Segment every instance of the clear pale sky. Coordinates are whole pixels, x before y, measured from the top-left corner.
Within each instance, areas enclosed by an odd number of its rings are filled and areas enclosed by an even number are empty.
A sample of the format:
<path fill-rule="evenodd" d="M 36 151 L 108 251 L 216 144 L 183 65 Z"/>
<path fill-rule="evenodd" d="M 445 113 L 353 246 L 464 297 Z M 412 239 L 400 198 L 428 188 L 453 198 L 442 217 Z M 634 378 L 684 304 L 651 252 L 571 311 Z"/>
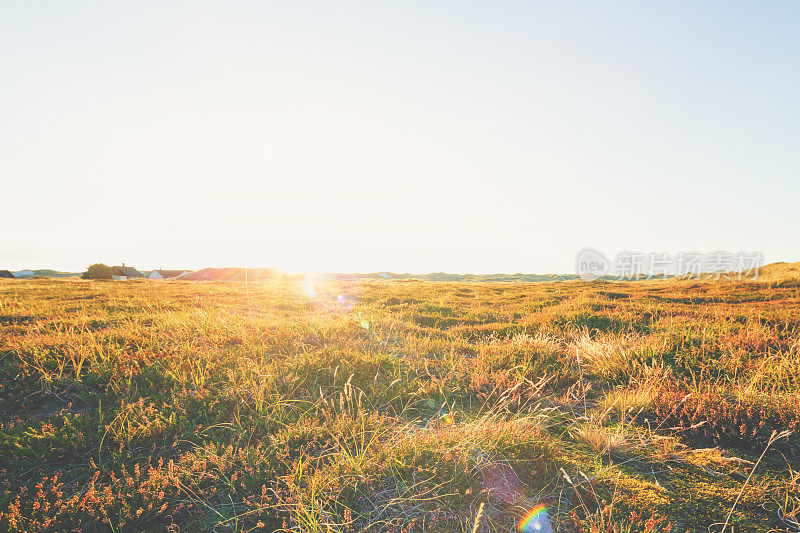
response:
<path fill-rule="evenodd" d="M 612 255 L 620 250 L 675 253 L 685 250 L 762 251 L 767 261 L 800 261 L 800 4 L 793 2 L 141 2 L 2 2 L 0 8 L 0 269 L 49 268 L 78 271 L 95 261 L 141 267 L 273 266 L 290 270 L 346 271 L 573 272 L 576 251 L 589 245 Z"/>

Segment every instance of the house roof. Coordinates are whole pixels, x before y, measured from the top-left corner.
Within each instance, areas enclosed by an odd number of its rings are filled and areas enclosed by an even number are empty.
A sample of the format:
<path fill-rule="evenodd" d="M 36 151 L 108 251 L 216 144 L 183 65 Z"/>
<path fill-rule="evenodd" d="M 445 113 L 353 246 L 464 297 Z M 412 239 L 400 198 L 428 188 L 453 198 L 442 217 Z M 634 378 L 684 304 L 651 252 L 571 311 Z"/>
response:
<path fill-rule="evenodd" d="M 0 278 L 15 278 L 15 277 L 10 271 L 6 270 L 0 270 Z"/>
<path fill-rule="evenodd" d="M 176 277 L 182 274 L 188 270 L 169 270 L 157 269 L 153 271 L 158 273 L 164 278 L 169 278 Z"/>
<path fill-rule="evenodd" d="M 144 277 L 143 274 L 136 269 L 132 267 L 126 266 L 117 266 L 113 267 L 115 271 L 115 275 L 125 276 L 130 277 Z"/>

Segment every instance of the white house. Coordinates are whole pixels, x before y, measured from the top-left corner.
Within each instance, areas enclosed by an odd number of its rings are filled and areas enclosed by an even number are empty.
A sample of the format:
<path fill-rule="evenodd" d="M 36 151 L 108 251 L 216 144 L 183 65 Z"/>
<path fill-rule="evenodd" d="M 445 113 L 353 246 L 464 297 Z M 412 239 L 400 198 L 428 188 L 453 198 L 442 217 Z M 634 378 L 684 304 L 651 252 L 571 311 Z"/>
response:
<path fill-rule="evenodd" d="M 161 280 L 165 279 L 174 278 L 189 272 L 191 271 L 186 270 L 168 270 L 158 269 L 151 272 L 148 277 L 150 279 L 157 280 Z"/>

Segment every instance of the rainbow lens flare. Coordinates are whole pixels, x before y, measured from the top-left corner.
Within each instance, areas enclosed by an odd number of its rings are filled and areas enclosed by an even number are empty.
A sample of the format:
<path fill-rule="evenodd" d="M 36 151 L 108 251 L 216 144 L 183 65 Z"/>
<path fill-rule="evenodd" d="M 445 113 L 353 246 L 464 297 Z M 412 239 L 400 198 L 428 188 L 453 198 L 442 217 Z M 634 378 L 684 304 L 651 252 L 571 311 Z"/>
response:
<path fill-rule="evenodd" d="M 339 294 L 337 297 L 337 301 L 338 303 L 343 305 L 345 309 L 349 310 L 353 308 L 353 304 L 349 301 L 347 296 L 343 294 Z"/>
<path fill-rule="evenodd" d="M 548 513 L 544 504 L 538 504 L 526 513 L 520 520 L 518 524 L 519 531 L 523 533 L 552 533 Z"/>

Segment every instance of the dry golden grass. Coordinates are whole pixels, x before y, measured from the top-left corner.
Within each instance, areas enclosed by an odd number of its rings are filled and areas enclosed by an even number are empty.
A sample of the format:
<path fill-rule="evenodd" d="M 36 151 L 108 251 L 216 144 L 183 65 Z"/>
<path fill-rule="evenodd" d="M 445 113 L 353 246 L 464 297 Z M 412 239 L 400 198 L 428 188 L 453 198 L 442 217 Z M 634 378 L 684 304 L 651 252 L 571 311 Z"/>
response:
<path fill-rule="evenodd" d="M 304 294 L 297 279 L 281 278 L 252 283 L 29 281 L 0 282 L 0 529 L 11 531 L 473 531 L 481 508 L 480 531 L 508 531 L 535 504 L 545 504 L 556 531 L 718 531 L 725 521 L 737 531 L 792 531 L 800 505 L 797 436 L 784 436 L 770 444 L 757 470 L 752 470 L 772 435 L 800 424 L 800 293 L 796 284 L 768 282 L 506 283 L 390 282 L 315 280 L 315 297 Z"/>

